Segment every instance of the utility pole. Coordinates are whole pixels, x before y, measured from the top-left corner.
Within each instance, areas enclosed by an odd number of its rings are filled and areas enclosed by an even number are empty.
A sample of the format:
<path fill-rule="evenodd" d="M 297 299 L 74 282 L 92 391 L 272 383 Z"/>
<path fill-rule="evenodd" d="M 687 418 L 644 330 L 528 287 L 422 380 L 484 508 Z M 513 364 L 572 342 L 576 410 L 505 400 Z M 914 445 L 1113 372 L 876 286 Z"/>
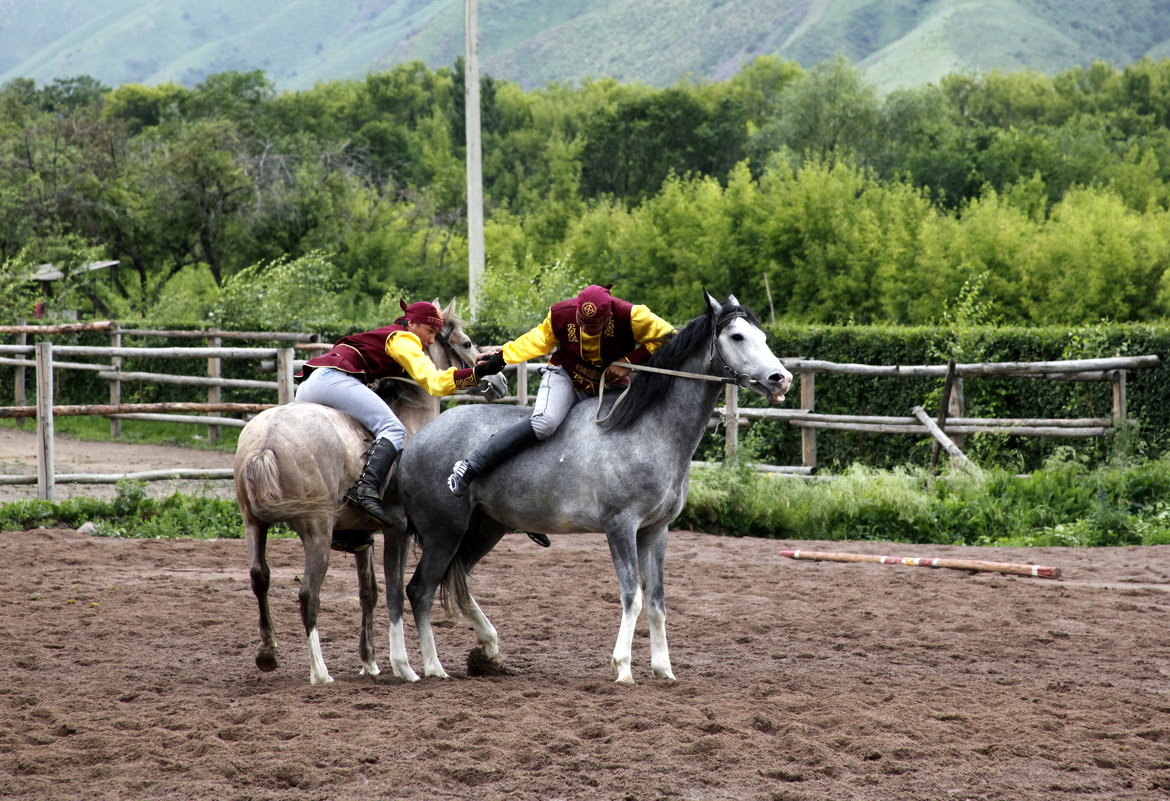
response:
<path fill-rule="evenodd" d="M 468 232 L 470 320 L 476 321 L 479 310 L 479 295 L 485 263 L 484 240 L 481 133 L 480 116 L 480 82 L 478 60 L 478 33 L 477 0 L 465 0 L 465 63 L 464 67 L 466 140 L 467 197 L 467 214 Z"/>

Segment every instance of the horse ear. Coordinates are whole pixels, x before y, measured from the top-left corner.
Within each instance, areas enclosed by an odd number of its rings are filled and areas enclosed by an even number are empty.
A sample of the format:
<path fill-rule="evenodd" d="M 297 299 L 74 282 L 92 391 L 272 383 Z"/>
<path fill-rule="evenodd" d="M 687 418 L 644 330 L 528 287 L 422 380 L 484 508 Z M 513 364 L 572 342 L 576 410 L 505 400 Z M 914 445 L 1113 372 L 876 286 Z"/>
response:
<path fill-rule="evenodd" d="M 733 305 L 737 306 L 742 305 L 738 300 L 734 294 L 729 294 L 727 301 L 728 305 Z"/>
<path fill-rule="evenodd" d="M 442 311 L 443 320 L 450 320 L 455 316 L 456 298 L 453 296 L 448 305 Z"/>
<path fill-rule="evenodd" d="M 709 313 L 717 317 L 722 309 L 722 305 L 705 289 L 703 290 Z"/>

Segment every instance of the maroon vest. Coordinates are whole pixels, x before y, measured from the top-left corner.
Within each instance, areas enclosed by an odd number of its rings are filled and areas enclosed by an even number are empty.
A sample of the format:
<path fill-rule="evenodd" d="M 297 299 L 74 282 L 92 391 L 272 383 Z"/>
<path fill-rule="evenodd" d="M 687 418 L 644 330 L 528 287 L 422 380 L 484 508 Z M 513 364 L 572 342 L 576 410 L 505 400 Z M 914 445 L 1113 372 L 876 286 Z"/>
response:
<path fill-rule="evenodd" d="M 559 345 L 548 361 L 562 367 L 571 378 L 575 388 L 596 395 L 605 368 L 619 359 L 627 358 L 634 363 L 642 363 L 650 353 L 635 340 L 631 324 L 631 312 L 633 304 L 617 298 L 612 298 L 612 316 L 600 336 L 600 363 L 586 359 L 581 355 L 579 326 L 576 320 L 577 299 L 566 300 L 553 305 L 550 309 L 550 323 Z"/>
<path fill-rule="evenodd" d="M 331 350 L 306 362 L 297 378 L 307 377 L 315 367 L 332 367 L 354 375 L 367 384 L 384 377 L 401 377 L 406 375 L 404 368 L 386 352 L 386 341 L 392 333 L 409 330 L 404 326 L 394 324 L 374 330 L 345 336 L 337 340 Z"/>

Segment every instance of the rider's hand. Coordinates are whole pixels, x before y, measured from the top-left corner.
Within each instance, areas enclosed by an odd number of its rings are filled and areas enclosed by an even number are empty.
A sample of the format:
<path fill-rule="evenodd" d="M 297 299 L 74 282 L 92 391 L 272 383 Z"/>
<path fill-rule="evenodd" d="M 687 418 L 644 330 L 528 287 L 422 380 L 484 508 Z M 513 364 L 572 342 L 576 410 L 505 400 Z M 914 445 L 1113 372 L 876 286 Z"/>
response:
<path fill-rule="evenodd" d="M 614 383 L 622 380 L 628 377 L 631 371 L 621 362 L 614 362 L 609 365 L 606 371 L 606 377 L 607 383 Z"/>
<path fill-rule="evenodd" d="M 505 362 L 502 353 L 497 351 L 493 353 L 481 356 L 474 368 L 474 373 L 477 379 L 481 379 L 488 376 L 497 374 L 503 370 L 505 366 Z"/>

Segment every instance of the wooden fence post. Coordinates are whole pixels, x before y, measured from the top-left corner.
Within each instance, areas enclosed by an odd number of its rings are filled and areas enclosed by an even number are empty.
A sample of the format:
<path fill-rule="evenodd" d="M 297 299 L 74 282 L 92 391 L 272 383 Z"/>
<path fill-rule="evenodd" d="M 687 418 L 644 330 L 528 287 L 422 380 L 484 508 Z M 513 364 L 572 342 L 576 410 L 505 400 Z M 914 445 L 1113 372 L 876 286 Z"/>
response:
<path fill-rule="evenodd" d="M 815 471 L 817 463 L 817 450 L 816 429 L 809 427 L 801 427 L 802 455 L 802 465 Z M 808 371 L 800 371 L 800 398 L 801 408 L 810 413 L 815 411 L 815 373 Z"/>
<path fill-rule="evenodd" d="M 121 373 L 122 363 L 122 356 L 111 356 L 111 372 L 115 376 L 110 382 L 110 388 L 109 401 L 111 405 L 121 405 L 121 381 L 116 377 Z M 110 330 L 110 343 L 112 348 L 121 348 L 123 344 L 123 336 L 117 323 L 113 323 Z M 109 420 L 111 437 L 120 439 L 122 432 L 121 419 L 112 416 Z"/>
<path fill-rule="evenodd" d="M 1114 429 L 1114 452 L 1119 455 L 1128 444 L 1128 437 L 1124 436 L 1118 437 L 1117 433 L 1125 431 L 1127 417 L 1126 384 L 1127 371 L 1123 369 L 1112 371 L 1111 379 L 1112 383 L 1112 421 Z"/>
<path fill-rule="evenodd" d="M 294 400 L 294 380 L 293 382 L 295 348 L 282 348 L 277 350 L 277 362 L 278 404 L 282 405 L 290 403 Z"/>
<path fill-rule="evenodd" d="M 725 463 L 734 465 L 738 459 L 739 430 L 738 421 L 739 414 L 738 403 L 738 385 L 729 383 L 725 388 L 725 406 L 723 423 L 725 428 Z"/>
<path fill-rule="evenodd" d="M 950 408 L 950 403 L 955 377 L 955 361 L 952 357 L 948 362 L 938 417 L 937 424 L 940 430 L 945 431 L 945 427 Z M 936 439 L 933 445 L 930 460 L 930 469 L 932 473 L 937 471 L 938 459 L 941 443 Z"/>
<path fill-rule="evenodd" d="M 35 344 L 36 360 L 37 398 L 37 477 L 38 488 L 37 499 L 53 501 L 53 490 L 55 479 L 54 450 L 54 392 L 52 342 L 39 342 Z"/>
<path fill-rule="evenodd" d="M 23 406 L 27 404 L 26 381 L 26 368 L 22 366 L 15 367 L 14 406 Z M 24 346 L 27 344 L 27 333 L 22 331 L 16 334 L 16 346 Z M 17 418 L 17 426 L 23 426 L 25 420 Z M 28 323 L 24 320 L 18 320 L 17 325 L 22 326 Z"/>
<path fill-rule="evenodd" d="M 1112 415 L 1114 426 L 1123 425 L 1127 417 L 1126 398 L 1126 386 L 1127 370 L 1114 370 L 1111 377 L 1112 383 Z"/>
<path fill-rule="evenodd" d="M 212 356 L 207 359 L 207 373 L 209 378 L 220 378 L 222 371 L 221 361 L 219 357 Z M 209 385 L 207 392 L 207 403 L 221 403 L 221 387 L 217 385 Z M 207 428 L 208 443 L 219 443 L 222 428 L 220 426 L 209 424 Z M 218 336 L 212 336 L 207 339 L 208 347 L 219 348 L 222 344 L 222 338 Z M 212 417 L 223 416 L 217 412 L 209 412 L 207 416 Z"/>

